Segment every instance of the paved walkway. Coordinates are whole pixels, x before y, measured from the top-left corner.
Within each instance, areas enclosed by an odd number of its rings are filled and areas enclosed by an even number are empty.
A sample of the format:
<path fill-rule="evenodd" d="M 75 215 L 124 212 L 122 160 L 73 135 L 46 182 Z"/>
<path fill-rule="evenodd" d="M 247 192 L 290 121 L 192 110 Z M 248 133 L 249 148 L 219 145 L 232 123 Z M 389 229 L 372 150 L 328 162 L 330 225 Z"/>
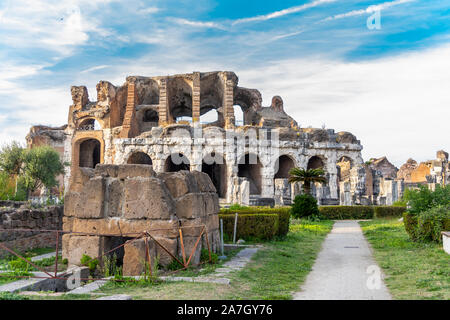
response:
<path fill-rule="evenodd" d="M 331 232 L 326 238 L 322 248 L 300 292 L 294 294 L 294 300 L 387 300 L 391 299 L 390 294 L 381 278 L 376 276 L 377 271 L 381 272 L 373 258 L 367 242 L 357 221 L 336 221 Z"/>

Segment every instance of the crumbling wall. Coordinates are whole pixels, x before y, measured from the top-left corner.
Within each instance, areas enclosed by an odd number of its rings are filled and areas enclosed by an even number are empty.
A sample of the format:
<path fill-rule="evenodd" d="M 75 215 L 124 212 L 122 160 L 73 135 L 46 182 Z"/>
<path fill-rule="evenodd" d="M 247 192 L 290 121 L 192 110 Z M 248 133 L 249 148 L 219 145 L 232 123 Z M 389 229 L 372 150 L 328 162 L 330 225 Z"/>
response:
<path fill-rule="evenodd" d="M 209 242 L 213 251 L 217 250 L 219 244 L 218 217 L 219 206 L 216 191 L 208 175 L 198 172 L 155 173 L 150 165 L 98 165 L 95 169 L 83 168 L 79 170 L 65 199 L 64 215 L 64 230 L 84 234 L 66 234 L 63 238 L 63 257 L 68 258 L 70 264 L 79 265 L 83 253 L 96 258 L 111 249 L 112 243 L 116 244 L 135 237 L 146 230 L 174 256 L 181 256 L 182 252 L 179 230 L 181 227 L 183 235 L 184 250 L 189 257 L 203 226 L 206 226 Z M 124 245 L 123 268 L 124 275 L 140 275 L 144 270 L 145 251 L 144 238 Z M 150 255 L 153 259 L 159 256 L 159 264 L 168 265 L 173 259 L 151 239 L 149 241 Z M 192 259 L 193 265 L 199 262 L 201 249 L 206 247 L 205 237 L 197 247 Z"/>
<path fill-rule="evenodd" d="M 0 205 L 6 205 L 0 209 L 0 237 L 0 242 L 10 249 L 22 252 L 30 249 L 56 246 L 56 237 L 54 232 L 39 232 L 39 230 L 61 230 L 63 217 L 63 206 L 52 206 L 40 209 L 33 209 L 27 208 L 27 204 L 23 204 L 19 207 L 15 207 L 14 203 L 1 202 Z M 0 257 L 8 253 L 0 247 Z M 14 231 L 10 229 L 20 229 L 23 231 Z"/>

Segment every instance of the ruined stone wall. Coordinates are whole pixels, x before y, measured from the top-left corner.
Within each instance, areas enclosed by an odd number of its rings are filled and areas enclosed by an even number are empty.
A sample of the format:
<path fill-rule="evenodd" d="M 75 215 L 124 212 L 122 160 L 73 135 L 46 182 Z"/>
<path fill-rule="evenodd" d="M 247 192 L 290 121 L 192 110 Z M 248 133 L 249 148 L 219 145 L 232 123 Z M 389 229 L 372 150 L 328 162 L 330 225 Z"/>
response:
<path fill-rule="evenodd" d="M 53 206 L 41 209 L 28 209 L 24 203 L 18 208 L 11 204 L 11 206 L 5 206 L 0 209 L 0 242 L 4 245 L 11 249 L 23 252 L 30 249 L 56 246 L 56 240 L 55 233 L 51 232 L 36 232 L 39 230 L 62 230 L 63 206 Z M 11 229 L 22 229 L 31 231 L 7 231 Z M 0 256 L 6 254 L 5 250 L 0 248 Z M 9 205 L 10 203 L 1 202 L 0 205 Z"/>
<path fill-rule="evenodd" d="M 178 228 L 182 228 L 184 248 L 189 257 L 203 226 L 206 226 L 209 242 L 213 251 L 217 251 L 219 243 L 218 218 L 219 205 L 216 191 L 207 175 L 199 172 L 182 172 L 157 174 L 149 165 L 99 165 L 94 169 L 81 168 L 72 180 L 70 191 L 65 197 L 64 220 L 64 230 L 88 234 L 68 234 L 63 236 L 63 257 L 69 258 L 69 264 L 79 264 L 83 253 L 95 258 L 113 248 L 115 244 L 131 239 L 146 231 L 162 244 L 175 256 L 181 256 L 182 251 Z M 125 245 L 123 260 L 124 275 L 139 275 L 144 271 L 142 261 L 145 257 L 144 239 Z M 150 254 L 154 260 L 158 255 L 160 264 L 167 265 L 172 261 L 171 257 L 151 239 L 149 239 Z M 205 236 L 198 246 L 192 260 L 194 264 L 199 262 L 201 249 L 207 248 Z"/>

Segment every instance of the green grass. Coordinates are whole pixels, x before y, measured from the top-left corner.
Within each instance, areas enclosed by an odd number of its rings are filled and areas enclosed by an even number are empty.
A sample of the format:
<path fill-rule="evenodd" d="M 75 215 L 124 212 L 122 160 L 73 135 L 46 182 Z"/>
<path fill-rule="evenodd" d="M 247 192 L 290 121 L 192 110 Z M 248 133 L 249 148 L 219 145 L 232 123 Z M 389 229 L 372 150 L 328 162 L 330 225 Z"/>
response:
<path fill-rule="evenodd" d="M 330 221 L 313 222 L 302 220 L 291 225 L 289 234 L 283 239 L 264 243 L 264 247 L 257 252 L 250 263 L 241 271 L 230 274 L 231 282 L 230 286 L 205 283 L 190 283 L 184 282 L 147 284 L 141 283 L 109 283 L 97 291 L 109 294 L 129 294 L 135 299 L 173 299 L 190 300 L 213 299 L 291 299 L 293 293 L 297 291 L 310 271 L 324 239 L 331 229 L 334 222 Z"/>
<path fill-rule="evenodd" d="M 365 235 L 374 250 L 374 257 L 382 269 L 386 276 L 385 282 L 391 293 L 394 299 L 433 299 L 450 300 L 450 256 L 442 250 L 442 245 L 431 243 L 418 243 L 411 241 L 404 228 L 403 222 L 385 219 L 377 219 L 372 221 L 360 222 Z"/>

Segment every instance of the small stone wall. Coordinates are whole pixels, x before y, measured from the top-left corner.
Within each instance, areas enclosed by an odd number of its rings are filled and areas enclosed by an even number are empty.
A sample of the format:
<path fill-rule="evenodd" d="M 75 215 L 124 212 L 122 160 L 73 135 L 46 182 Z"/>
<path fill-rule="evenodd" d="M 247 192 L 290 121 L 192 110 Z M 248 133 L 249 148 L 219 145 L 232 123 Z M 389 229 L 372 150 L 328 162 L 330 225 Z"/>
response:
<path fill-rule="evenodd" d="M 219 225 L 218 221 L 219 201 L 215 188 L 208 175 L 200 172 L 181 171 L 174 173 L 164 173 L 156 174 L 150 165 L 97 165 L 95 169 L 81 168 L 73 176 L 70 189 L 65 198 L 64 230 L 86 234 L 65 234 L 63 238 L 63 257 L 68 259 L 70 264 L 80 265 L 81 255 L 86 254 L 93 258 L 100 256 L 142 233 L 147 231 L 174 256 L 182 256 L 182 248 L 178 229 L 182 227 L 184 248 L 188 258 L 194 247 L 203 225 L 205 225 L 208 233 L 209 242 L 213 251 L 217 251 L 219 244 Z M 126 276 L 143 274 L 146 254 L 145 239 L 140 239 L 125 245 L 122 253 L 118 251 L 123 264 L 123 272 Z M 149 237 L 150 257 L 159 257 L 159 263 L 164 266 L 169 264 L 173 259 Z M 206 247 L 205 236 L 196 248 L 191 264 L 197 264 L 200 260 L 201 249 Z"/>
<path fill-rule="evenodd" d="M 62 230 L 63 206 L 52 206 L 40 209 L 32 209 L 26 208 L 25 203 L 1 202 L 0 205 L 10 205 L 0 207 L 0 229 L 5 231 L 0 231 L 0 242 L 4 245 L 13 250 L 22 252 L 30 249 L 56 246 L 56 240 L 55 233 L 51 232 L 38 232 L 38 230 Z M 0 257 L 8 254 L 4 249 L 0 248 Z M 9 229 L 23 229 L 31 231 L 6 231 Z M 20 204 L 19 208 L 15 207 Z"/>

